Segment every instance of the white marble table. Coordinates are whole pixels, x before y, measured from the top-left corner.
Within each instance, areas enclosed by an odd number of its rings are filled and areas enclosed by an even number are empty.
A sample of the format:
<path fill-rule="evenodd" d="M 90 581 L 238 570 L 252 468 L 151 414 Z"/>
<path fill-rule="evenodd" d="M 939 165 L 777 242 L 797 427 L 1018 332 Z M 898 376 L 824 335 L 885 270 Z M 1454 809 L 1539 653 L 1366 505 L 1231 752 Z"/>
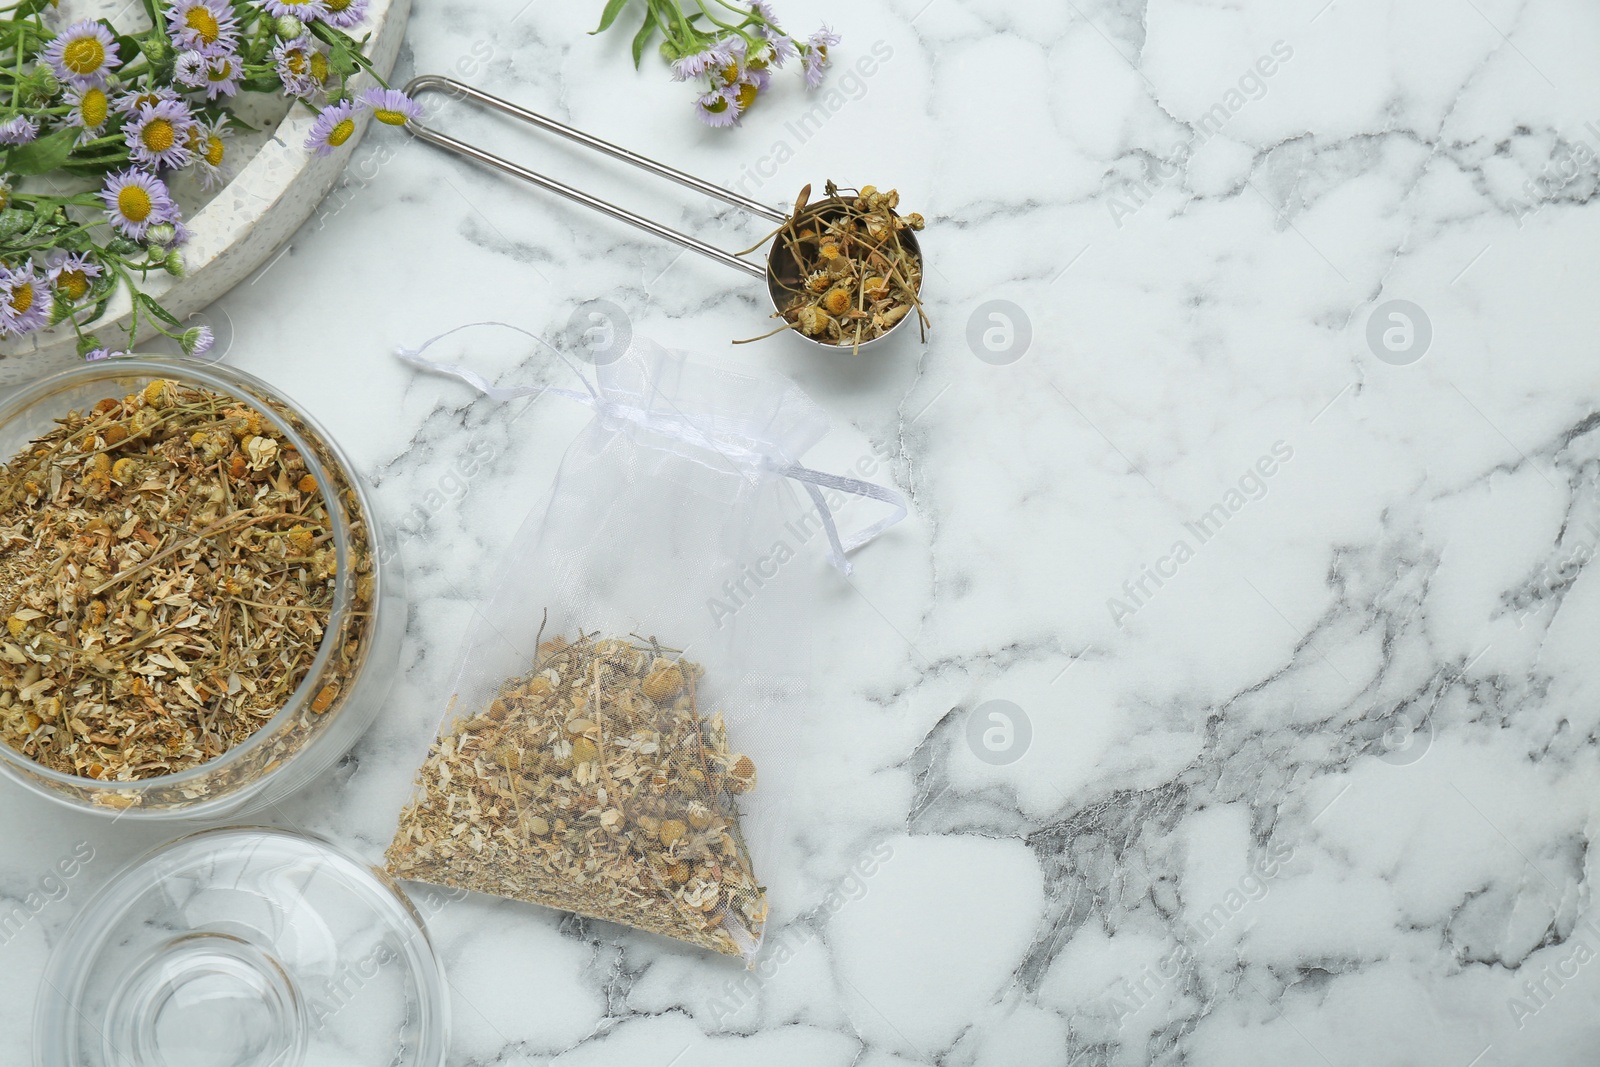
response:
<path fill-rule="evenodd" d="M 550 403 L 531 419 L 395 364 L 389 351 L 466 321 L 495 318 L 558 334 L 582 299 L 612 300 L 641 332 L 721 361 L 792 375 L 837 419 L 816 466 L 890 455 L 871 477 L 908 494 L 914 517 L 859 555 L 853 584 L 835 584 L 820 625 L 815 715 L 783 776 L 793 831 L 770 858 L 773 963 L 742 984 L 738 965 L 524 905 L 468 899 L 430 921 L 453 985 L 453 1064 L 794 1064 L 1574 1065 L 1594 1062 L 1600 921 L 1587 875 L 1599 826 L 1600 582 L 1588 568 L 1600 536 L 1600 378 L 1595 370 L 1600 13 L 1564 0 L 973 3 L 953 0 L 782 3 L 797 29 L 825 18 L 843 31 L 833 111 L 799 128 L 805 97 L 790 78 L 734 133 L 700 130 L 658 63 L 634 74 L 622 38 L 587 38 L 598 4 L 416 4 L 401 72 L 444 71 L 775 203 L 826 177 L 894 185 L 929 217 L 931 336 L 863 356 L 821 356 L 790 339 L 732 348 L 761 324 L 763 293 L 740 276 L 379 130 L 361 150 L 346 183 L 280 259 L 213 309 L 233 363 L 273 380 L 323 418 L 373 480 L 391 522 L 405 521 L 412 601 L 406 663 L 388 713 L 330 778 L 284 807 L 282 817 L 378 858 L 431 729 L 472 601 L 494 586 L 496 557 L 585 416 Z M 0 848 L 0 906 L 25 898 L 53 862 L 86 840 L 96 857 L 0 947 L 0 1065 L 26 1064 L 33 991 L 51 941 L 97 883 L 171 830 L 68 817 L 8 786 Z M 566 177 L 736 247 L 755 227 L 543 140 L 479 119 L 459 126 Z M 1009 753 L 972 744 L 997 699 L 1022 710 Z M 471 351 L 480 368 L 515 378 L 540 358 L 504 343 Z M 465 487 L 448 470 L 469 447 L 495 456 Z M 872 76 L 839 77 L 878 42 Z"/>

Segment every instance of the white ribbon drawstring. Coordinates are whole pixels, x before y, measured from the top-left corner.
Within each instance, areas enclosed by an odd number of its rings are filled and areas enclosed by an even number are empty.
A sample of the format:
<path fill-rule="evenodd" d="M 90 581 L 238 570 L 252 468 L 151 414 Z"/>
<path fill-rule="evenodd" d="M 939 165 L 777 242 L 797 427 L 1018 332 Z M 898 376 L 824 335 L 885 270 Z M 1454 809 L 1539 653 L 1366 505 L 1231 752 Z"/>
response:
<path fill-rule="evenodd" d="M 895 491 L 854 478 L 818 471 L 793 463 L 780 466 L 765 452 L 712 439 L 688 415 L 645 409 L 603 397 L 565 355 L 536 334 L 503 322 L 481 322 L 459 326 L 429 339 L 419 348 L 397 347 L 395 354 L 401 361 L 425 371 L 459 380 L 497 403 L 546 393 L 584 404 L 612 418 L 621 419 L 663 436 L 716 452 L 737 465 L 758 464 L 801 484 L 816 508 L 829 543 L 829 561 L 846 576 L 854 570 L 846 555 L 860 548 L 906 517 L 907 510 L 903 497 Z M 584 391 L 548 386 L 499 388 L 468 367 L 426 359 L 421 354 L 437 342 L 461 330 L 484 325 L 505 327 L 532 339 L 556 355 L 583 383 Z M 892 509 L 890 514 L 846 538 L 842 539 L 823 493 L 824 488 L 885 503 Z"/>

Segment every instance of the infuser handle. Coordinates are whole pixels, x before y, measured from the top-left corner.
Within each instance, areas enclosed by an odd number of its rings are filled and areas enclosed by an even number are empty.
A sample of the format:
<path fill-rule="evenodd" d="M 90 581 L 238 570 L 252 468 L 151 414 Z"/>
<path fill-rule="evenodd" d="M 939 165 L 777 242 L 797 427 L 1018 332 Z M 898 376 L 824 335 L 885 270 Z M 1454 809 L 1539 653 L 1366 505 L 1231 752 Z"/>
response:
<path fill-rule="evenodd" d="M 495 109 L 520 120 L 551 132 L 769 220 L 780 223 L 788 220 L 783 212 L 737 194 L 489 94 L 458 81 L 438 75 L 421 75 L 409 81 L 403 92 L 414 99 L 422 92 L 439 91 Z M 766 278 L 767 268 L 493 154 L 413 120 L 405 126 L 415 137 L 462 156 L 487 165 L 754 276 Z"/>

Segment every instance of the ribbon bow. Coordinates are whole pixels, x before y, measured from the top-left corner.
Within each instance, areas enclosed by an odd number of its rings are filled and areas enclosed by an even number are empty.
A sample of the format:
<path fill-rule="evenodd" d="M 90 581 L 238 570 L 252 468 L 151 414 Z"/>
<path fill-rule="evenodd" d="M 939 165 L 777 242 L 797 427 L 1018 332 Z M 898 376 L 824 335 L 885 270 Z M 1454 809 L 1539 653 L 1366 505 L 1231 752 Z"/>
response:
<path fill-rule="evenodd" d="M 682 442 L 716 452 L 735 464 L 760 466 L 802 484 L 818 513 L 829 544 L 829 561 L 847 577 L 853 569 L 847 555 L 880 535 L 908 515 L 904 499 L 899 493 L 859 479 L 818 471 L 793 462 L 780 463 L 760 450 L 714 439 L 696 424 L 694 418 L 681 412 L 644 408 L 601 395 L 564 354 L 537 335 L 507 323 L 492 321 L 462 325 L 428 339 L 420 348 L 397 347 L 395 354 L 401 361 L 420 369 L 459 380 L 496 402 L 549 393 L 590 406 L 603 415 Z M 550 350 L 577 375 L 584 387 L 583 391 L 549 386 L 498 388 L 472 369 L 423 358 L 422 353 L 439 341 L 459 331 L 477 326 L 499 326 L 518 332 Z M 826 488 L 889 504 L 892 513 L 848 537 L 841 537 L 822 491 Z"/>

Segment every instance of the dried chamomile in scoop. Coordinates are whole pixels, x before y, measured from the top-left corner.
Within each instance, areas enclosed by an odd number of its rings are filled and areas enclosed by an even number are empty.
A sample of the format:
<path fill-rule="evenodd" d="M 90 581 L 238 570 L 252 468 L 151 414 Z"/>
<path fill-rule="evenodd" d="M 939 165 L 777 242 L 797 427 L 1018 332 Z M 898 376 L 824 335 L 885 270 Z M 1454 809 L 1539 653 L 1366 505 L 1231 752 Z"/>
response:
<path fill-rule="evenodd" d="M 703 716 L 698 693 L 703 669 L 651 643 L 583 635 L 543 642 L 532 671 L 506 681 L 487 706 L 443 727 L 418 775 L 416 792 L 386 857 L 394 876 L 518 899 L 632 926 L 727 954 L 749 955 L 759 942 L 767 908 L 740 832 L 734 797 L 754 787 L 754 761 L 730 749 L 721 715 Z"/>

